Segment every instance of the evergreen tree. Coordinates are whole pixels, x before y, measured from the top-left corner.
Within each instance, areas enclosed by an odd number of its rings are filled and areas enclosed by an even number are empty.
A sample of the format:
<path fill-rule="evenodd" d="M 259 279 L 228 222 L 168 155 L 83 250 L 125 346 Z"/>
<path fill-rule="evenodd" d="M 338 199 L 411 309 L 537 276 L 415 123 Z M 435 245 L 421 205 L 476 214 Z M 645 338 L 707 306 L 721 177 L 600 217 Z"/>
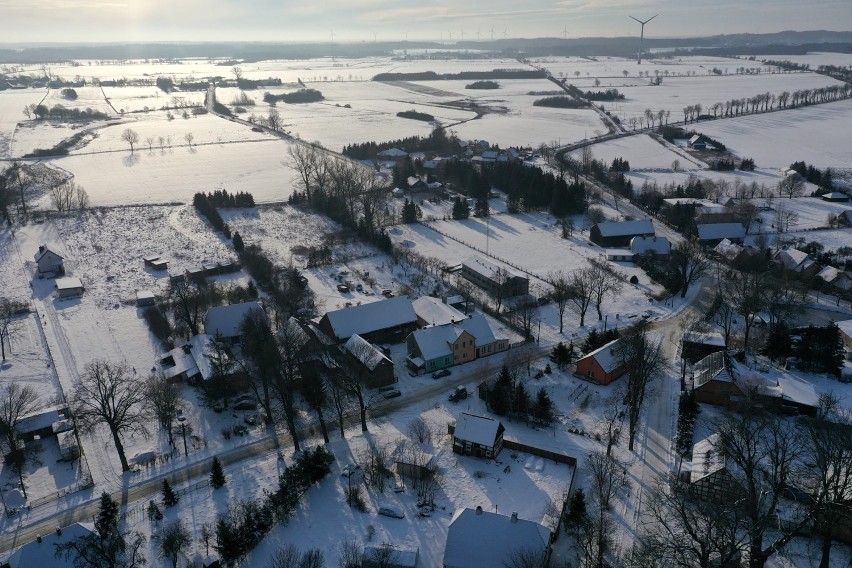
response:
<path fill-rule="evenodd" d="M 536 400 L 533 406 L 532 413 L 536 420 L 542 424 L 549 425 L 553 423 L 554 419 L 554 405 L 552 401 L 544 388 L 543 387 L 538 390 Z"/>
<path fill-rule="evenodd" d="M 567 533 L 577 529 L 585 523 L 587 519 L 587 511 L 584 492 L 581 487 L 575 491 L 570 500 L 563 520 L 565 532 Z"/>
<path fill-rule="evenodd" d="M 768 357 L 772 359 L 779 360 L 793 355 L 793 348 L 789 330 L 784 321 L 777 321 L 770 329 L 766 344 L 763 353 Z"/>
<path fill-rule="evenodd" d="M 491 411 L 498 415 L 504 415 L 508 413 L 510 409 L 512 386 L 512 379 L 507 367 L 504 365 L 490 393 L 489 402 Z"/>
<path fill-rule="evenodd" d="M 172 488 L 168 480 L 164 478 L 161 491 L 163 498 L 163 504 L 167 507 L 171 507 L 175 505 L 179 502 L 179 498 Z"/>
<path fill-rule="evenodd" d="M 530 401 L 530 396 L 525 386 L 522 382 L 518 381 L 513 390 L 513 395 L 512 406 L 516 414 L 523 416 L 529 414 L 531 408 Z"/>
<path fill-rule="evenodd" d="M 477 217 L 485 217 L 489 215 L 489 207 L 487 198 L 478 198 L 475 204 L 474 215 Z"/>
<path fill-rule="evenodd" d="M 414 223 L 418 221 L 418 219 L 422 217 L 422 211 L 418 205 L 413 201 L 405 200 L 402 211 L 402 222 L 406 224 Z"/>
<path fill-rule="evenodd" d="M 151 500 L 147 508 L 148 516 L 149 520 L 153 522 L 154 521 L 163 520 L 163 515 L 159 508 L 156 504 L 154 500 Z"/>
<path fill-rule="evenodd" d="M 557 366 L 560 370 L 562 369 L 571 362 L 571 355 L 568 349 L 563 342 L 559 342 L 552 350 L 550 358 Z"/>
<path fill-rule="evenodd" d="M 118 532 L 118 505 L 105 490 L 101 495 L 99 511 L 95 523 L 95 528 L 101 539 L 105 539 Z"/>
<path fill-rule="evenodd" d="M 232 238 L 232 242 L 235 252 L 239 253 L 243 251 L 244 247 L 244 243 L 242 238 L 239 232 L 235 231 Z"/>
<path fill-rule="evenodd" d="M 222 560 L 228 565 L 241 557 L 244 551 L 244 547 L 239 530 L 224 516 L 220 516 L 216 524 L 214 548 Z"/>
<path fill-rule="evenodd" d="M 250 297 L 254 299 L 257 299 L 259 294 L 256 285 L 255 285 L 253 280 L 250 279 L 247 286 L 247 290 Z"/>
<path fill-rule="evenodd" d="M 214 489 L 218 489 L 222 487 L 226 482 L 225 475 L 221 463 L 215 455 L 212 462 L 212 467 L 210 477 L 210 482 Z"/>
<path fill-rule="evenodd" d="M 459 196 L 457 196 L 454 202 L 452 212 L 452 218 L 458 220 L 467 219 L 470 215 L 470 208 L 468 203 L 466 199 L 463 199 Z"/>

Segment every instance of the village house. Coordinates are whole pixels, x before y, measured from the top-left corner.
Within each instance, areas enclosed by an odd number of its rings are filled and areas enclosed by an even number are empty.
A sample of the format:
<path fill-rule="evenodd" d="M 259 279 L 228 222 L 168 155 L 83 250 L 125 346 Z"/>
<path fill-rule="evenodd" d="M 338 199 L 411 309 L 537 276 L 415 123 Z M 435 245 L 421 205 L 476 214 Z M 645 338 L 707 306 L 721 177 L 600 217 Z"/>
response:
<path fill-rule="evenodd" d="M 350 367 L 354 369 L 357 375 L 364 378 L 365 384 L 370 388 L 376 388 L 389 385 L 397 382 L 394 372 L 393 362 L 379 348 L 365 340 L 357 334 L 353 334 L 342 347 L 347 354 Z"/>
<path fill-rule="evenodd" d="M 42 409 L 19 418 L 16 424 L 16 430 L 18 439 L 24 442 L 28 442 L 33 440 L 37 437 L 42 438 L 53 436 L 62 432 L 73 431 L 73 424 L 70 419 L 70 413 L 67 405 L 61 405 Z"/>
<path fill-rule="evenodd" d="M 466 508 L 456 510 L 449 525 L 445 550 L 442 564 L 443 568 L 476 568 L 510 566 L 514 555 L 527 551 L 531 554 L 543 554 L 543 566 L 547 566 L 551 552 L 552 532 L 541 524 L 519 518 L 516 512 L 509 516 L 485 511 L 479 505 L 476 509 Z"/>
<path fill-rule="evenodd" d="M 63 267 L 64 260 L 62 256 L 52 250 L 46 244 L 39 246 L 38 251 L 34 257 L 39 275 L 61 274 L 64 272 Z"/>
<path fill-rule="evenodd" d="M 60 298 L 68 298 L 80 296 L 84 293 L 84 287 L 80 279 L 76 277 L 62 277 L 55 280 L 55 288 L 57 292 L 57 296 Z"/>
<path fill-rule="evenodd" d="M 617 352 L 620 340 L 616 339 L 582 357 L 577 361 L 575 374 L 582 378 L 588 379 L 601 385 L 607 385 L 620 377 L 625 373 L 625 369 L 620 357 Z"/>
<path fill-rule="evenodd" d="M 462 276 L 473 283 L 489 292 L 492 296 L 506 298 L 529 294 L 529 279 L 521 274 L 498 266 L 482 257 L 476 255 L 469 258 L 462 263 Z"/>
<path fill-rule="evenodd" d="M 467 316 L 444 300 L 428 296 L 424 296 L 412 301 L 412 306 L 417 317 L 418 326 L 423 327 L 449 324 L 466 319 Z"/>
<path fill-rule="evenodd" d="M 241 327 L 248 316 L 255 314 L 265 315 L 263 308 L 257 301 L 212 307 L 207 312 L 204 322 L 204 329 L 206 334 L 212 337 L 229 342 L 236 342 L 242 335 Z"/>
<path fill-rule="evenodd" d="M 397 297 L 327 312 L 318 323 L 319 329 L 336 342 L 343 342 L 356 333 L 366 340 L 376 342 L 399 343 L 417 327 L 417 317 L 412 306 L 412 302 L 406 297 Z"/>
<path fill-rule="evenodd" d="M 848 273 L 831 266 L 826 266 L 816 275 L 828 285 L 838 290 L 847 291 L 852 289 L 852 276 Z"/>
<path fill-rule="evenodd" d="M 630 240 L 630 250 L 633 255 L 648 254 L 662 258 L 666 258 L 670 255 L 671 249 L 671 243 L 666 237 L 658 236 L 649 237 L 645 236 L 638 236 Z"/>
<path fill-rule="evenodd" d="M 156 301 L 156 296 L 152 291 L 148 290 L 138 290 L 136 293 L 136 303 L 137 307 L 149 307 L 155 305 Z"/>
<path fill-rule="evenodd" d="M 431 372 L 451 366 L 469 362 L 478 358 L 487 356 L 507 350 L 509 346 L 509 339 L 505 337 L 497 337 L 485 316 L 478 313 L 469 317 L 463 316 L 458 322 L 432 326 L 412 332 L 406 339 L 409 356 L 406 362 L 411 369 L 417 372 Z"/>
<path fill-rule="evenodd" d="M 848 202 L 850 198 L 847 194 L 840 192 L 832 192 L 821 195 L 821 199 L 824 201 L 831 202 Z"/>
<path fill-rule="evenodd" d="M 814 261 L 809 258 L 807 253 L 794 248 L 790 248 L 778 252 L 775 258 L 785 269 L 797 273 L 801 273 L 815 266 Z"/>
<path fill-rule="evenodd" d="M 11 568 L 32 568 L 39 567 L 62 568 L 74 568 L 76 565 L 73 559 L 66 559 L 56 556 L 56 546 L 68 542 L 90 535 L 94 532 L 88 524 L 76 523 L 63 528 L 57 528 L 54 532 L 38 537 L 33 541 L 26 544 L 17 550 L 9 557 L 8 564 Z"/>
<path fill-rule="evenodd" d="M 719 435 L 715 433 L 699 441 L 694 445 L 692 453 L 692 468 L 690 472 L 690 485 L 692 490 L 698 498 L 706 500 L 718 500 L 728 495 L 736 489 L 736 481 L 729 470 L 726 457 L 717 451 L 719 440 Z"/>
<path fill-rule="evenodd" d="M 708 224 L 697 224 L 698 241 L 706 246 L 715 247 L 724 239 L 737 244 L 742 244 L 746 235 L 745 227 L 740 223 L 712 223 Z"/>
<path fill-rule="evenodd" d="M 641 236 L 652 237 L 656 234 L 652 221 L 648 219 L 616 222 L 611 221 L 598 223 L 590 229 L 590 240 L 601 247 L 607 248 L 628 247 L 632 238 Z"/>
<path fill-rule="evenodd" d="M 496 457 L 502 450 L 505 428 L 500 421 L 492 418 L 465 413 L 461 413 L 455 425 L 450 427 L 450 432 L 453 436 L 453 452 L 455 453 L 489 459 Z"/>
<path fill-rule="evenodd" d="M 171 381 L 186 381 L 191 383 L 208 380 L 217 374 L 222 375 L 231 375 L 236 369 L 236 363 L 229 359 L 224 349 L 217 349 L 214 343 L 214 338 L 206 334 L 199 334 L 194 336 L 187 342 L 169 351 L 160 358 L 159 365 L 164 377 Z"/>
<path fill-rule="evenodd" d="M 696 134 L 689 138 L 687 144 L 689 148 L 697 150 L 706 150 L 709 145 L 705 136 L 701 134 Z"/>
<path fill-rule="evenodd" d="M 682 339 L 682 347 L 681 352 L 682 358 L 691 364 L 701 360 L 711 354 L 726 350 L 726 345 L 725 340 L 721 333 L 717 332 L 708 332 L 691 331 L 684 333 Z"/>

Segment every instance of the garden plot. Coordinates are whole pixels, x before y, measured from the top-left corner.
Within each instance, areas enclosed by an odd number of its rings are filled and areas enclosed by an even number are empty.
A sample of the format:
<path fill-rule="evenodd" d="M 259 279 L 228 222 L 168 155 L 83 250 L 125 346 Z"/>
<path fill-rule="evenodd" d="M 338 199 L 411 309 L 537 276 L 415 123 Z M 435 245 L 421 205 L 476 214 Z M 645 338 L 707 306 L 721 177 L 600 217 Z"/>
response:
<path fill-rule="evenodd" d="M 690 157 L 683 151 L 677 151 L 646 134 L 633 136 L 625 137 L 596 144 L 589 146 L 595 159 L 602 160 L 608 165 L 616 158 L 626 159 L 630 163 L 631 171 L 651 169 L 670 169 L 674 160 L 678 160 L 684 168 L 691 168 L 702 167 L 703 163 L 696 159 Z M 575 159 L 580 158 L 582 151 L 576 151 L 571 154 Z"/>
<path fill-rule="evenodd" d="M 6 360 L 0 363 L 0 385 L 16 384 L 20 386 L 29 386 L 35 390 L 39 397 L 37 403 L 38 408 L 44 408 L 52 405 L 56 399 L 61 398 L 61 391 L 54 377 L 51 367 L 51 359 L 44 342 L 41 333 L 38 314 L 30 313 L 19 316 L 15 321 L 16 331 L 9 339 L 10 344 L 6 345 Z"/>
<path fill-rule="evenodd" d="M 252 193 L 256 202 L 285 201 L 292 191 L 296 177 L 295 172 L 283 164 L 289 143 L 279 139 L 265 141 L 213 144 L 189 147 L 185 145 L 150 151 L 141 148 L 132 153 L 128 150 L 123 151 L 63 157 L 50 163 L 74 175 L 75 181 L 86 189 L 92 206 L 191 202 L 194 193 L 225 189 L 231 192 L 246 191 Z M 41 204 L 49 208 L 48 198 Z"/>
<path fill-rule="evenodd" d="M 66 262 L 69 272 L 82 279 L 86 288 L 86 297 L 94 299 L 100 307 L 107 308 L 119 304 L 135 303 L 135 291 L 147 289 L 160 294 L 168 285 L 167 271 L 156 271 L 143 265 L 142 257 L 157 253 L 169 262 L 169 269 L 178 271 L 207 262 L 233 260 L 236 254 L 206 223 L 192 206 L 165 207 L 161 206 L 94 210 L 82 213 L 55 216 L 53 220 L 66 251 Z"/>
<path fill-rule="evenodd" d="M 48 90 L 23 89 L 19 90 L 10 90 L 0 91 L 0 157 L 11 157 L 13 149 L 13 142 L 18 124 L 27 120 L 22 110 L 31 104 L 39 104 L 46 95 Z"/>
<path fill-rule="evenodd" d="M 176 91 L 167 93 L 152 84 L 151 86 L 138 86 L 104 87 L 103 91 L 107 101 L 120 113 L 126 113 L 178 107 L 203 106 L 207 91 Z"/>
<path fill-rule="evenodd" d="M 695 128 L 725 144 L 730 151 L 740 156 L 752 157 L 761 167 L 785 167 L 796 161 L 802 161 L 820 168 L 848 168 L 852 160 L 852 147 L 848 142 L 848 133 L 852 128 L 852 99 L 825 104 L 778 112 L 700 123 Z"/>

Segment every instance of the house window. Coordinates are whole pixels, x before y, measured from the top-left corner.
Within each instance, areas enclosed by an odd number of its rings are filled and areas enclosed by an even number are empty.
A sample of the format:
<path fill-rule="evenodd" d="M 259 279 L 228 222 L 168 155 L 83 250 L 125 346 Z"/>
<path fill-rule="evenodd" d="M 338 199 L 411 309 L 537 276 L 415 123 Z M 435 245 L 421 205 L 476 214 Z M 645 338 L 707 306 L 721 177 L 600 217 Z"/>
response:
<path fill-rule="evenodd" d="M 492 451 L 491 449 L 487 449 L 485 453 L 485 457 L 487 458 L 491 458 L 492 456 Z"/>

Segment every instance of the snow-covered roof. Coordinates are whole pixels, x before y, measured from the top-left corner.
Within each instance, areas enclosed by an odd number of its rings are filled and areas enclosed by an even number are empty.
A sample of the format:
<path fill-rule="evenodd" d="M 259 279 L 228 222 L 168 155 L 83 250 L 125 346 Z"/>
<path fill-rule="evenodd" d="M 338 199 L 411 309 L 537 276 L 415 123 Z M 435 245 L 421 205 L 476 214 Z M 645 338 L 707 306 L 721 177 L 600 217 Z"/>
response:
<path fill-rule="evenodd" d="M 729 260 L 735 259 L 744 249 L 744 247 L 732 242 L 726 238 L 718 243 L 714 249 L 714 251 L 723 257 Z"/>
<path fill-rule="evenodd" d="M 507 277 L 527 278 L 523 275 L 515 272 L 508 268 L 501 267 L 477 255 L 474 255 L 463 262 L 463 266 L 467 267 L 470 270 L 477 273 L 486 278 L 496 281 L 497 277 L 498 271 L 502 270 Z"/>
<path fill-rule="evenodd" d="M 700 134 L 696 134 L 689 138 L 688 144 L 694 144 L 704 139 L 704 136 Z"/>
<path fill-rule="evenodd" d="M 61 529 L 61 536 L 54 532 L 42 536 L 42 543 L 36 540 L 24 545 L 12 554 L 9 559 L 9 563 L 12 568 L 29 568 L 40 567 L 63 568 L 73 568 L 74 564 L 72 560 L 66 560 L 57 557 L 55 545 L 67 542 L 93 533 L 90 524 L 76 523 Z"/>
<path fill-rule="evenodd" d="M 370 370 L 373 371 L 384 361 L 392 364 L 391 360 L 375 346 L 356 334 L 353 334 L 344 345 L 344 348 Z"/>
<path fill-rule="evenodd" d="M 597 224 L 598 229 L 602 237 L 613 237 L 635 235 L 652 235 L 656 233 L 651 219 L 641 219 L 637 220 L 616 222 L 602 222 Z"/>
<path fill-rule="evenodd" d="M 848 337 L 852 338 L 852 319 L 841 321 L 836 322 L 836 324 L 841 332 L 842 332 Z"/>
<path fill-rule="evenodd" d="M 392 546 L 393 553 L 390 558 L 386 560 L 385 551 L 383 546 L 368 545 L 364 547 L 364 566 L 386 566 L 389 568 L 418 568 L 419 549 L 413 550 L 399 548 Z M 380 564 L 369 564 L 371 560 L 380 560 Z"/>
<path fill-rule="evenodd" d="M 333 311 L 327 312 L 326 315 L 336 338 L 345 339 L 350 337 L 354 334 L 362 335 L 376 331 L 396 327 L 402 325 L 416 323 L 417 319 L 410 300 L 406 297 L 396 297 Z"/>
<path fill-rule="evenodd" d="M 430 327 L 412 332 L 413 338 L 423 358 L 427 361 L 452 354 L 451 344 L 455 342 L 464 330 L 453 324 Z"/>
<path fill-rule="evenodd" d="M 821 196 L 823 200 L 845 201 L 849 200 L 849 196 L 847 194 L 840 192 L 831 192 Z"/>
<path fill-rule="evenodd" d="M 726 346 L 724 338 L 720 332 L 704 332 L 690 331 L 683 334 L 683 342 L 688 342 L 711 346 L 715 346 L 723 348 Z"/>
<path fill-rule="evenodd" d="M 642 254 L 648 252 L 652 252 L 655 254 L 666 255 L 670 253 L 671 249 L 671 243 L 666 237 L 658 236 L 649 237 L 645 236 L 637 236 L 630 240 L 630 249 L 635 254 Z"/>
<path fill-rule="evenodd" d="M 47 245 L 40 245 L 38 252 L 34 256 L 35 262 L 40 262 L 41 258 L 48 254 L 52 254 L 60 259 L 63 259 L 63 257 L 54 251 L 50 249 Z"/>
<path fill-rule="evenodd" d="M 79 278 L 75 277 L 62 277 L 55 280 L 55 286 L 57 290 L 71 290 L 76 289 L 83 288 L 82 282 Z"/>
<path fill-rule="evenodd" d="M 499 339 L 495 334 L 488 321 L 484 315 L 480 313 L 475 313 L 458 323 L 456 325 L 473 335 L 476 341 L 477 345 L 482 345 L 495 342 Z"/>
<path fill-rule="evenodd" d="M 619 340 L 617 339 L 612 341 L 584 356 L 582 359 L 593 358 L 597 361 L 605 373 L 609 373 L 619 368 L 622 364 L 621 359 L 617 352 Z"/>
<path fill-rule="evenodd" d="M 419 186 L 425 186 L 426 184 L 427 183 L 420 178 L 415 176 L 410 176 L 407 178 L 407 182 L 410 187 Z"/>
<path fill-rule="evenodd" d="M 536 552 L 544 552 L 549 547 L 551 531 L 542 525 L 531 521 L 481 510 L 465 508 L 455 512 L 449 526 L 443 561 L 444 568 L 474 568 L 503 566 L 510 562 L 512 554 L 520 550 L 528 550 Z"/>
<path fill-rule="evenodd" d="M 64 419 L 67 410 L 67 406 L 63 405 L 46 408 L 19 418 L 16 424 L 16 429 L 19 434 L 24 434 L 48 428 L 56 422 Z"/>
<path fill-rule="evenodd" d="M 454 433 L 455 437 L 465 441 L 469 441 L 473 443 L 488 447 L 493 446 L 498 434 L 501 423 L 496 419 L 465 413 L 461 413 L 457 421 Z"/>
<path fill-rule="evenodd" d="M 831 266 L 826 266 L 816 275 L 823 280 L 828 283 L 832 282 L 843 274 L 845 274 L 840 270 Z"/>
<path fill-rule="evenodd" d="M 714 223 L 710 224 L 697 224 L 699 240 L 732 239 L 742 239 L 747 235 L 744 226 L 740 223 Z"/>
<path fill-rule="evenodd" d="M 425 321 L 427 325 L 443 325 L 463 320 L 467 317 L 464 314 L 455 308 L 439 299 L 434 297 L 424 296 L 413 301 L 412 306 L 418 318 Z"/>
<path fill-rule="evenodd" d="M 207 335 L 214 336 L 221 335 L 221 337 L 227 338 L 238 337 L 240 334 L 240 328 L 247 315 L 255 311 L 263 313 L 263 309 L 257 301 L 213 307 L 209 309 L 205 318 L 205 331 Z"/>
<path fill-rule="evenodd" d="M 779 252 L 778 257 L 786 269 L 797 272 L 804 270 L 814 264 L 812 260 L 809 259 L 807 253 L 794 248 L 790 248 Z"/>
<path fill-rule="evenodd" d="M 386 150 L 380 151 L 377 155 L 381 157 L 392 158 L 404 157 L 408 155 L 408 153 L 400 149 L 396 148 L 391 148 Z"/>
<path fill-rule="evenodd" d="M 799 404 L 813 407 L 815 408 L 819 406 L 819 397 L 813 385 L 796 376 L 785 373 L 778 377 L 777 383 L 781 390 L 783 399 Z"/>
<path fill-rule="evenodd" d="M 459 295 L 456 295 L 448 297 L 447 296 L 446 303 L 450 305 L 464 303 L 465 300 L 464 300 L 463 296 Z"/>
<path fill-rule="evenodd" d="M 719 443 L 719 434 L 715 433 L 699 441 L 694 445 L 692 455 L 692 468 L 690 476 L 690 481 L 694 483 L 707 476 L 723 469 L 726 465 L 726 458 L 716 450 Z"/>
<path fill-rule="evenodd" d="M 667 206 L 681 205 L 695 205 L 701 207 L 710 207 L 719 205 L 707 199 L 686 197 L 684 198 L 667 198 L 662 200 Z"/>
<path fill-rule="evenodd" d="M 156 299 L 155 295 L 152 291 L 148 290 L 138 290 L 136 294 L 137 301 L 152 300 Z"/>

